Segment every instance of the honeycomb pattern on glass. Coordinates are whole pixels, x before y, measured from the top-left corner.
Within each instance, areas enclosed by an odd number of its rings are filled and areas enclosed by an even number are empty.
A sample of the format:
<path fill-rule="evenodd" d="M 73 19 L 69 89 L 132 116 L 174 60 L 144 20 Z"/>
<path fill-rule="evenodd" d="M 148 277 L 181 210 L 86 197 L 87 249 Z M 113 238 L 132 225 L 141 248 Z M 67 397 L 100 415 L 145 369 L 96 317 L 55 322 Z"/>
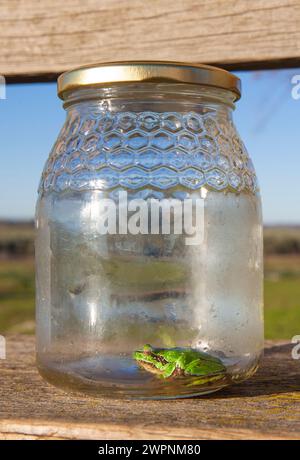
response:
<path fill-rule="evenodd" d="M 39 191 L 44 194 L 50 191 L 62 192 L 68 190 L 107 190 L 121 187 L 134 190 L 149 187 L 161 190 L 178 187 L 192 191 L 204 186 L 215 191 L 229 191 L 237 193 L 244 191 L 255 193 L 258 188 L 255 172 L 250 158 L 231 121 L 221 121 L 215 113 L 200 114 L 193 112 L 183 114 L 179 113 L 133 112 L 112 113 L 108 110 L 82 114 L 74 108 L 69 114 L 60 135 L 51 152 L 43 172 Z"/>

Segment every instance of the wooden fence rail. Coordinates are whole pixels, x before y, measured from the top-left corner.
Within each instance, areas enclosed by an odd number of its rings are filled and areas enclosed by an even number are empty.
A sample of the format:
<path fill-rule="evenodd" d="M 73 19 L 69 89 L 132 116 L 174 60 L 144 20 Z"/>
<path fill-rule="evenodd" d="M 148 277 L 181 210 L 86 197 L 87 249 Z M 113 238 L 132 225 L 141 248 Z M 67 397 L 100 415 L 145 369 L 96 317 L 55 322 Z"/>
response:
<path fill-rule="evenodd" d="M 240 69 L 294 66 L 300 65 L 300 0 L 108 0 L 5 0 L 0 1 L 0 73 L 12 81 L 41 80 L 53 78 L 67 69 L 88 63 L 121 60 L 140 60 L 149 59 L 187 61 L 217 64 L 230 69 Z"/>

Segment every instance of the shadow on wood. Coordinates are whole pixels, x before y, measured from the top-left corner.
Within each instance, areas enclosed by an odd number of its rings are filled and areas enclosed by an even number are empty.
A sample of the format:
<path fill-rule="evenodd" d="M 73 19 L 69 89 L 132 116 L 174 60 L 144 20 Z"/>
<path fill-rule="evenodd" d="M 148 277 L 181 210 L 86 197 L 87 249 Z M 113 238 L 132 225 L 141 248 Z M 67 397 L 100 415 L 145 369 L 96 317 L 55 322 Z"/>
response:
<path fill-rule="evenodd" d="M 245 396 L 249 396 L 253 397 L 274 395 L 275 396 L 291 392 L 296 393 L 300 391 L 300 360 L 293 359 L 291 355 L 293 344 L 285 343 L 286 344 L 275 345 L 266 347 L 264 353 L 264 357 L 260 367 L 257 373 L 253 378 L 249 380 L 226 389 L 211 396 L 216 399 L 231 398 L 241 398 Z M 300 402 L 300 394 L 299 399 Z"/>

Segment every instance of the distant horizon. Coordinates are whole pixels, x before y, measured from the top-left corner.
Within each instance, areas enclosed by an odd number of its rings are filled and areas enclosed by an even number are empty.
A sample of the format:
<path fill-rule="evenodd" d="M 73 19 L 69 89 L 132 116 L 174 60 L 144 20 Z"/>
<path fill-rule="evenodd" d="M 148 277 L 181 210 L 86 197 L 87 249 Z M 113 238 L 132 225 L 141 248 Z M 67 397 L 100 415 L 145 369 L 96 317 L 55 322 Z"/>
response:
<path fill-rule="evenodd" d="M 19 225 L 34 224 L 35 219 L 34 217 L 30 218 L 15 218 L 7 217 L 9 218 L 1 217 L 0 218 L 0 225 L 6 224 L 15 225 Z M 300 228 L 300 223 L 282 223 L 279 222 L 275 223 L 263 223 L 263 227 L 268 228 L 268 227 L 277 228 L 284 228 L 282 227 L 289 228 Z"/>

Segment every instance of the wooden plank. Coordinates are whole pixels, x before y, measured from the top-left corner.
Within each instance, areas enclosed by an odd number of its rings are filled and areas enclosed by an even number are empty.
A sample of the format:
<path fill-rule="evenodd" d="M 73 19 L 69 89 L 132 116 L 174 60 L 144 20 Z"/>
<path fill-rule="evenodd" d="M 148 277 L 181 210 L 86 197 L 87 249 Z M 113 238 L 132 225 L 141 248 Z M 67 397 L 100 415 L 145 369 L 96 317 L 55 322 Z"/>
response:
<path fill-rule="evenodd" d="M 88 63 L 121 60 L 153 59 L 164 60 L 179 60 L 217 64 L 229 68 L 264 68 L 272 66 L 300 66 L 300 0 L 178 0 L 84 0 L 5 0 L 0 1 L 0 73 L 6 76 L 12 81 L 41 80 L 54 77 L 67 69 Z"/>
<path fill-rule="evenodd" d="M 41 379 L 34 365 L 34 338 L 27 336 L 8 336 L 7 341 L 7 360 L 0 360 L 0 439 L 178 439 L 300 439 L 300 361 L 291 359 L 292 344 L 288 343 L 267 343 L 263 363 L 257 375 L 248 381 L 224 390 L 211 396 L 184 400 L 160 401 L 123 401 L 111 399 L 97 399 L 67 395 L 62 391 L 49 385 Z"/>

